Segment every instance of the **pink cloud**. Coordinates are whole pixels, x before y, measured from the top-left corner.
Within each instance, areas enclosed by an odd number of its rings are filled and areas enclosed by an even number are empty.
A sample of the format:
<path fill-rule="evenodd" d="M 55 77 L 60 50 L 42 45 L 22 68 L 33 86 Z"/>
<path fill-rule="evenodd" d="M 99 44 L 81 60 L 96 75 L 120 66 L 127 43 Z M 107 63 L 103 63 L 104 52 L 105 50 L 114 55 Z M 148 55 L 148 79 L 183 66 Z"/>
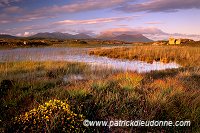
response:
<path fill-rule="evenodd" d="M 121 34 L 165 34 L 163 31 L 157 28 L 153 27 L 140 27 L 134 28 L 127 27 L 123 28 L 116 28 L 108 29 L 104 31 L 101 32 L 101 34 L 108 33 L 112 34 L 111 33 L 116 35 Z"/>
<path fill-rule="evenodd" d="M 65 20 L 56 22 L 53 24 L 66 25 L 71 25 L 86 24 L 90 24 L 88 25 L 92 24 L 105 23 L 115 22 L 118 21 L 131 20 L 139 16 L 126 16 L 124 17 L 119 17 L 103 18 L 92 19 L 86 20 Z"/>
<path fill-rule="evenodd" d="M 149 38 L 153 40 L 158 40 L 167 39 L 171 36 L 175 37 L 176 38 L 186 38 L 196 40 L 200 40 L 200 35 L 190 34 L 180 34 L 176 33 L 172 34 L 167 33 L 155 27 L 139 27 L 135 28 L 125 27 L 126 28 L 122 27 L 124 28 L 114 28 L 105 30 L 100 33 L 100 36 L 106 35 L 109 36 L 113 36 L 123 34 L 142 34 Z"/>
<path fill-rule="evenodd" d="M 54 5 L 56 6 L 52 6 L 40 8 L 36 10 L 30 11 L 23 11 L 24 12 L 20 15 L 22 16 L 15 17 L 9 18 L 11 17 L 7 14 L 9 13 L 18 13 L 22 11 L 23 10 L 22 9 L 16 6 L 10 7 L 5 8 L 4 11 L 7 15 L 6 17 L 2 18 L 1 17 L 2 23 L 23 22 L 25 21 L 25 22 L 42 19 L 50 18 L 54 18 L 58 16 L 59 14 L 64 13 L 70 13 L 86 11 L 93 10 L 104 9 L 113 7 L 118 6 L 126 2 L 128 0 L 83 0 L 85 1 L 80 1 L 75 3 L 67 4 L 60 6 Z M 2 3 L 9 4 L 13 2 L 17 2 L 22 0 L 2 0 L 5 2 L 0 2 L 0 4 Z"/>
<path fill-rule="evenodd" d="M 155 25 L 158 24 L 163 24 L 163 22 L 153 21 L 151 22 L 146 22 L 145 24 Z"/>
<path fill-rule="evenodd" d="M 20 13 L 24 10 L 23 9 L 17 6 L 9 6 L 11 7 L 4 8 L 4 12 L 6 13 L 10 13 L 8 14 L 13 13 Z"/>

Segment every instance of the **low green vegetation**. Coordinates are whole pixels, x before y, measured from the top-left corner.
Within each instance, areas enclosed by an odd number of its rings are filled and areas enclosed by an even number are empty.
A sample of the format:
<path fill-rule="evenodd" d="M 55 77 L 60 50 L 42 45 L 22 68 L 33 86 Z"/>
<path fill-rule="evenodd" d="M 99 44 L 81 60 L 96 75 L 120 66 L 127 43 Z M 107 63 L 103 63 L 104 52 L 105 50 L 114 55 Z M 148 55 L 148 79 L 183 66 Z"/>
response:
<path fill-rule="evenodd" d="M 81 48 L 90 47 L 88 48 L 95 47 L 99 47 L 116 46 L 129 46 L 133 45 L 132 43 L 128 43 L 121 41 L 98 40 L 94 39 L 63 39 L 65 40 L 59 39 L 42 39 L 26 38 L 23 38 L 19 39 L 0 39 L 0 49 L 17 48 L 37 47 L 76 47 Z"/>
<path fill-rule="evenodd" d="M 2 49 L 7 48 L 11 48 L 26 47 L 39 47 L 44 46 L 42 47 L 46 46 L 49 46 L 50 44 L 50 42 L 45 40 L 38 40 L 22 39 L 0 39 L 0 48 Z"/>
<path fill-rule="evenodd" d="M 146 74 L 142 74 L 131 72 L 122 72 L 110 69 L 91 69 L 88 65 L 81 63 L 59 62 L 8 62 L 6 63 L 0 63 L 1 101 L 1 111 L 0 118 L 1 130 L 7 132 L 11 131 L 20 132 L 26 131 L 31 132 L 41 132 L 41 130 L 45 132 L 60 132 L 64 131 L 69 132 L 75 131 L 74 128 L 78 131 L 81 129 L 90 132 L 101 132 L 105 131 L 116 132 L 199 132 L 200 118 L 200 71 L 199 67 L 182 68 L 160 71 L 154 71 Z M 191 127 L 110 127 L 83 127 L 82 123 L 83 119 L 96 120 L 165 120 L 179 121 L 191 120 Z M 74 75 L 81 75 L 84 79 L 71 78 L 69 81 L 67 77 L 74 77 Z M 60 111 L 56 109 L 60 107 Z M 36 120 L 34 116 L 38 116 Z"/>

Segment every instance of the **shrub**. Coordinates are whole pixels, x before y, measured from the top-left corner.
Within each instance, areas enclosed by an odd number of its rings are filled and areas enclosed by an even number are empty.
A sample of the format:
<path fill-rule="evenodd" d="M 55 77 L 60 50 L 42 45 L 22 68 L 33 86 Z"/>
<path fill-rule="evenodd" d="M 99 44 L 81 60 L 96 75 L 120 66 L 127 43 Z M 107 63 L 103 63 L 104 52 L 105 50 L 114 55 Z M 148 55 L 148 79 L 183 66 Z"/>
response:
<path fill-rule="evenodd" d="M 35 110 L 35 108 L 24 114 L 17 117 L 13 120 L 13 123 L 9 131 L 16 132 L 78 132 L 86 130 L 86 129 L 82 124 L 83 120 L 84 117 L 80 114 L 76 114 L 70 110 L 70 106 L 66 103 L 66 101 L 55 100 L 51 100 L 42 105 L 41 105 L 37 108 Z"/>

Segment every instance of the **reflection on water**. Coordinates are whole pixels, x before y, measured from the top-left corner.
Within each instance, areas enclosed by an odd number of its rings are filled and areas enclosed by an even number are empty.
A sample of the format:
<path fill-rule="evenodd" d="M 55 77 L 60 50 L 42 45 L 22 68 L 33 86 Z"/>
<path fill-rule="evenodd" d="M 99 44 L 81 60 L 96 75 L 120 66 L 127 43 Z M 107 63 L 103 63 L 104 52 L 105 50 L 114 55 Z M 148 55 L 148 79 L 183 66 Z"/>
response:
<path fill-rule="evenodd" d="M 86 54 L 86 53 L 88 49 L 86 48 L 22 48 L 17 48 L 19 49 L 5 50 L 0 50 L 0 60 L 1 62 L 10 61 L 20 61 L 24 60 L 29 61 L 27 60 L 38 61 L 65 61 L 80 62 L 84 62 L 89 64 L 94 68 L 98 67 L 100 68 L 104 67 L 108 68 L 112 68 L 116 69 L 133 71 L 142 72 L 148 72 L 152 70 L 161 70 L 180 67 L 178 64 L 174 63 L 169 63 L 165 64 L 160 62 L 154 62 L 151 64 L 145 62 L 139 61 L 133 61 L 116 59 L 112 59 L 105 57 L 90 56 Z"/>

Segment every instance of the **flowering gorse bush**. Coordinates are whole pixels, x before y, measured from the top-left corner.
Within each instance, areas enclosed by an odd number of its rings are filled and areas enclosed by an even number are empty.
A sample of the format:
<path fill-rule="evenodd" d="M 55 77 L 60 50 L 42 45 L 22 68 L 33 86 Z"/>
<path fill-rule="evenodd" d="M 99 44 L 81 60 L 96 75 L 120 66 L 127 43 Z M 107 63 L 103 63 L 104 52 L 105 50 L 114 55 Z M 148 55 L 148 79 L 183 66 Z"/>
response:
<path fill-rule="evenodd" d="M 82 123 L 84 119 L 83 115 L 78 115 L 74 113 L 70 110 L 69 105 L 65 102 L 67 101 L 55 100 L 51 100 L 42 105 L 40 105 L 36 110 L 35 108 L 24 114 L 17 117 L 13 120 L 13 124 L 11 130 L 15 132 L 84 132 L 86 129 L 83 125 Z"/>

